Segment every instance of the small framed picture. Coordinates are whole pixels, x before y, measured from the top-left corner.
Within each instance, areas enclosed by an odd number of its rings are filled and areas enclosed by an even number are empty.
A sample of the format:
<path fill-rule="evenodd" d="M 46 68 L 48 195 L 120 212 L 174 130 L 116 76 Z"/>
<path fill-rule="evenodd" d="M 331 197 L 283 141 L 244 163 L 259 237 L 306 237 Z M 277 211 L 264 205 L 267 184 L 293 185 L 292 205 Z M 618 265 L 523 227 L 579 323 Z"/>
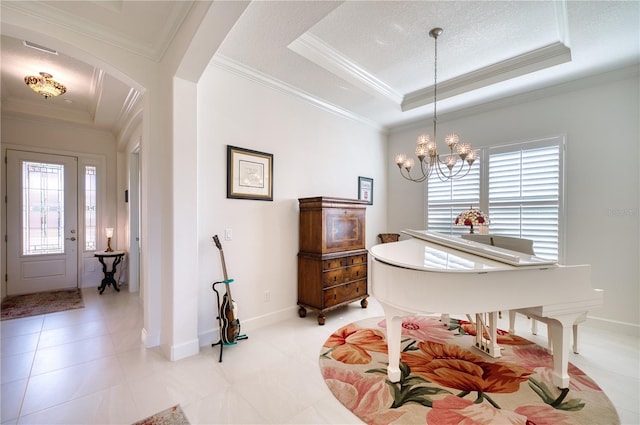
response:
<path fill-rule="evenodd" d="M 245 199 L 273 201 L 273 155 L 271 154 L 241 148 L 227 145 L 227 198 Z"/>
<path fill-rule="evenodd" d="M 373 205 L 373 180 L 374 179 L 360 176 L 358 179 L 358 199 L 367 201 L 369 205 Z"/>

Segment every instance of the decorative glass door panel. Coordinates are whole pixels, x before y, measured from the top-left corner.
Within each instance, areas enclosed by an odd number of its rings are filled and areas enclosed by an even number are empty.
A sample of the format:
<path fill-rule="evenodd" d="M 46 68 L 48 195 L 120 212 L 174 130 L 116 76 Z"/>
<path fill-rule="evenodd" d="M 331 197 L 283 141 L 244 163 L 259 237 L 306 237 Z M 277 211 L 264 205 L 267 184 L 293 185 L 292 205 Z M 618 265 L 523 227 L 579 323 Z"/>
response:
<path fill-rule="evenodd" d="M 77 287 L 77 204 L 77 159 L 73 157 L 12 150 L 7 150 L 7 294 L 11 295 Z"/>
<path fill-rule="evenodd" d="M 22 235 L 23 239 L 22 250 L 23 255 L 58 254 L 64 254 L 64 165 L 24 161 L 22 165 L 23 186 L 22 207 Z"/>

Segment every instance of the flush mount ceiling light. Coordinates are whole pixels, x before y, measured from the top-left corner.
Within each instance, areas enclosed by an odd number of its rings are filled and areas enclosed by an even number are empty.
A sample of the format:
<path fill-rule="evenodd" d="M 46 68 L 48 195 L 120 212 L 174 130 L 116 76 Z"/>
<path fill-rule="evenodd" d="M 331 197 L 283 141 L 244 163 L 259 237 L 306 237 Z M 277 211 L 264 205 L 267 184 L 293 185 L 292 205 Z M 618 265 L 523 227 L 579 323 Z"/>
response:
<path fill-rule="evenodd" d="M 52 75 L 45 72 L 39 72 L 40 76 L 25 76 L 24 81 L 32 90 L 48 99 L 50 97 L 58 96 L 65 93 L 67 89 L 64 85 L 52 79 Z"/>

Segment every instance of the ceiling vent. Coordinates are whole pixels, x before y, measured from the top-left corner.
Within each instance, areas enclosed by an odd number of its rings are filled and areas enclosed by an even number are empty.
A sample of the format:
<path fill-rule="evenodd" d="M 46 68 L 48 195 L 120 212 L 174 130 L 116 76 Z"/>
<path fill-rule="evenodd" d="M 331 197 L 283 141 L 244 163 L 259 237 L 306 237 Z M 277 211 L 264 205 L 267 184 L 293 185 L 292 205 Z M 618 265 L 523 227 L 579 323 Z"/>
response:
<path fill-rule="evenodd" d="M 23 40 L 23 45 L 30 48 L 46 53 L 55 55 L 59 55 L 57 51 L 44 46 L 39 45 L 26 40 Z"/>

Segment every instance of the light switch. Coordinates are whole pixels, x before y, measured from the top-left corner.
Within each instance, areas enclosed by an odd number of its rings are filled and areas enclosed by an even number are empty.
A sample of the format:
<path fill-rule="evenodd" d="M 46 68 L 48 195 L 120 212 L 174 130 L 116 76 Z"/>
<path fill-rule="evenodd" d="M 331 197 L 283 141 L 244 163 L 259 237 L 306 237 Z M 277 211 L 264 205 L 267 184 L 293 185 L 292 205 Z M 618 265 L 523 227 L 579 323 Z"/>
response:
<path fill-rule="evenodd" d="M 233 232 L 231 228 L 226 228 L 225 231 L 225 240 L 227 241 L 231 241 L 233 237 Z"/>

